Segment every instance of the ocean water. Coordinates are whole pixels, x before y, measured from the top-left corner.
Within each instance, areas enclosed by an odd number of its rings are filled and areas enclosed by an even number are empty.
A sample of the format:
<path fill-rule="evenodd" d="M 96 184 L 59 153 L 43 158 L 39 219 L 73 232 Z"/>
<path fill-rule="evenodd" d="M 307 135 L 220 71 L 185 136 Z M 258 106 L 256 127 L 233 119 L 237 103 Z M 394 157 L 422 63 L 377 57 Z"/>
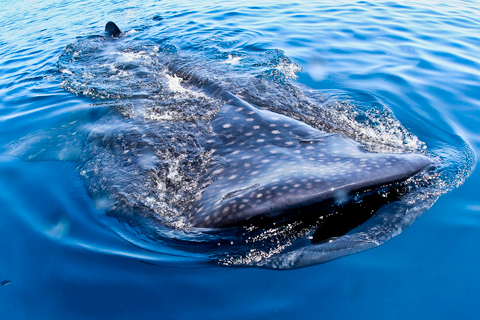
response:
<path fill-rule="evenodd" d="M 271 319 L 425 318 L 429 319 L 474 318 L 477 313 L 476 302 L 480 298 L 479 285 L 480 202 L 477 189 L 480 177 L 475 169 L 480 142 L 477 123 L 480 118 L 480 37 L 480 6 L 474 1 L 387 2 L 383 1 L 288 2 L 284 1 L 244 2 L 212 1 L 207 3 L 138 1 L 99 3 L 92 1 L 60 1 L 0 3 L 0 48 L 0 259 L 0 314 L 2 319 Z M 427 186 L 416 188 L 401 202 L 406 213 L 396 237 L 377 239 L 381 246 L 321 264 L 317 253 L 329 251 L 322 246 L 307 246 L 307 264 L 289 259 L 290 238 L 280 233 L 273 243 L 258 242 L 267 248 L 237 246 L 235 254 L 214 244 L 224 235 L 188 231 L 180 209 L 192 195 L 180 171 L 170 175 L 175 196 L 161 182 L 161 170 L 154 171 L 160 162 L 169 171 L 183 161 L 208 164 L 208 159 L 187 157 L 199 150 L 190 137 L 204 135 L 203 126 L 218 112 L 219 101 L 198 89 L 202 83 L 213 81 L 263 108 L 288 115 L 318 128 L 342 133 L 365 144 L 374 151 L 412 151 L 426 153 L 438 161 Z M 153 151 L 132 164 L 128 153 L 141 149 L 146 137 L 164 152 L 159 163 Z M 125 33 L 120 39 L 106 39 L 103 32 L 106 21 L 115 21 Z M 183 137 L 171 143 L 172 128 Z M 161 227 L 145 218 L 153 215 Z M 167 121 L 176 127 L 158 126 Z M 155 188 L 144 181 L 156 181 Z"/>

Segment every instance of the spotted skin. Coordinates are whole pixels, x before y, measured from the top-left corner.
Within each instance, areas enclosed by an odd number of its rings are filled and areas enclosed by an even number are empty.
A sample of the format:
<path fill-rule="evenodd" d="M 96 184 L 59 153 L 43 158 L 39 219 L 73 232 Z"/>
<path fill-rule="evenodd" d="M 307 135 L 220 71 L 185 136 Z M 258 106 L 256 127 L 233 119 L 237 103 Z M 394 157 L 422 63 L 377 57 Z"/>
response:
<path fill-rule="evenodd" d="M 388 154 L 370 153 L 363 150 L 360 144 L 339 134 L 332 134 L 320 131 L 306 124 L 283 115 L 259 109 L 228 92 L 224 92 L 222 96 L 226 102 L 211 124 L 215 136 L 207 142 L 207 150 L 224 160 L 224 166 L 214 171 L 215 181 L 203 191 L 201 198 L 192 210 L 192 225 L 197 227 L 218 228 L 246 224 L 252 217 L 261 216 L 273 218 L 289 210 L 306 206 L 332 199 L 342 201 L 354 192 L 363 191 L 376 187 L 402 181 L 432 165 L 432 160 L 426 156 L 412 153 L 406 154 Z"/>

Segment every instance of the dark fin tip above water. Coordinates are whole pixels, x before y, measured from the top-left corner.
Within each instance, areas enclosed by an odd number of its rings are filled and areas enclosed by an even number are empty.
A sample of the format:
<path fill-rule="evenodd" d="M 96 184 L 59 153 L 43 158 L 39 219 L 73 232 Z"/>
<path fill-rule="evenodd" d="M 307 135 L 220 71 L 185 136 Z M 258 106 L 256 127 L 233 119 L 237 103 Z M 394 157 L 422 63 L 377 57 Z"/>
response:
<path fill-rule="evenodd" d="M 114 22 L 108 21 L 105 27 L 105 31 L 108 35 L 109 36 L 114 37 L 118 37 L 120 36 L 122 32 Z"/>

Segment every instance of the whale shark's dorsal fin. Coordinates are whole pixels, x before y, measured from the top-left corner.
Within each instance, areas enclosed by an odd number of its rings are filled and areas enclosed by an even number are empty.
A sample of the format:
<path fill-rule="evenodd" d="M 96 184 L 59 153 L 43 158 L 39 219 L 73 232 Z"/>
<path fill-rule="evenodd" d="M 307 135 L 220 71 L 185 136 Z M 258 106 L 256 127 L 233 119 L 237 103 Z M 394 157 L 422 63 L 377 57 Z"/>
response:
<path fill-rule="evenodd" d="M 115 37 L 119 37 L 122 32 L 114 22 L 108 21 L 105 27 L 105 32 L 109 35 L 107 36 Z"/>

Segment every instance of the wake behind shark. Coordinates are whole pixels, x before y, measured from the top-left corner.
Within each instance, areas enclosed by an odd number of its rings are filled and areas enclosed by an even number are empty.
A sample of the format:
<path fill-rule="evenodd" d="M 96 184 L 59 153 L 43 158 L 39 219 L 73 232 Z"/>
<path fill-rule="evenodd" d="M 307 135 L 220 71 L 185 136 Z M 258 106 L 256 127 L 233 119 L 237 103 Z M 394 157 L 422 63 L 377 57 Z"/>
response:
<path fill-rule="evenodd" d="M 191 226 L 205 228 L 220 228 L 247 225 L 260 218 L 269 221 L 282 221 L 301 214 L 306 208 L 324 203 L 346 203 L 355 194 L 363 195 L 381 186 L 386 195 L 391 188 L 433 165 L 433 161 L 425 155 L 413 153 L 393 154 L 371 153 L 362 149 L 362 145 L 342 135 L 324 132 L 286 116 L 258 108 L 213 83 L 203 81 L 202 86 L 203 91 L 221 98 L 225 103 L 211 123 L 213 137 L 207 141 L 206 150 L 222 160 L 223 165 L 213 172 L 215 176 L 212 183 L 201 192 L 201 197 L 188 208 Z M 112 22 L 108 22 L 105 29 L 108 36 L 118 38 L 123 32 Z M 182 76 L 182 72 L 169 65 L 170 70 Z"/>

